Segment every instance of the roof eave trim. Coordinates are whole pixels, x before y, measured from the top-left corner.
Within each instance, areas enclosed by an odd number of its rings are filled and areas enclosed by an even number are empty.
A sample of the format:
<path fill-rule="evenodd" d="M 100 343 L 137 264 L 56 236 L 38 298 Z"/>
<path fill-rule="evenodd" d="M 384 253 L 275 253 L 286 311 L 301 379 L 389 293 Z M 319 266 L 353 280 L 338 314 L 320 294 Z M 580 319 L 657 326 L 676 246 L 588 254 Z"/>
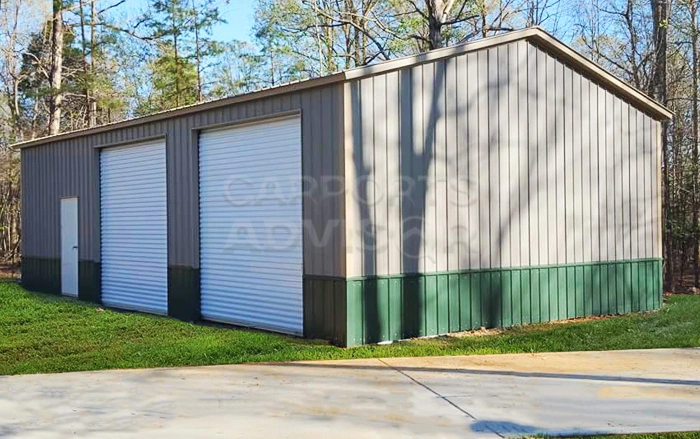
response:
<path fill-rule="evenodd" d="M 672 111 L 666 107 L 636 88 L 626 83 L 612 74 L 596 63 L 590 60 L 546 32 L 536 27 L 538 31 L 529 36 L 529 40 L 537 46 L 571 64 L 601 82 L 628 99 L 645 111 L 658 120 L 670 120 L 674 117 Z"/>
<path fill-rule="evenodd" d="M 43 145 L 48 143 L 70 139 L 139 125 L 173 118 L 186 115 L 250 101 L 327 85 L 345 82 L 345 76 L 344 71 L 326 76 L 274 87 L 245 94 L 168 110 L 145 116 L 84 129 L 67 132 L 51 136 L 47 136 L 13 144 L 11 148 L 20 149 Z"/>
<path fill-rule="evenodd" d="M 378 64 L 355 68 L 345 71 L 347 81 L 383 73 L 447 58 L 471 52 L 506 44 L 513 42 L 530 38 L 541 33 L 546 33 L 538 27 L 531 27 L 522 30 L 514 31 L 469 42 L 463 43 L 458 45 L 404 57 L 384 62 Z"/>

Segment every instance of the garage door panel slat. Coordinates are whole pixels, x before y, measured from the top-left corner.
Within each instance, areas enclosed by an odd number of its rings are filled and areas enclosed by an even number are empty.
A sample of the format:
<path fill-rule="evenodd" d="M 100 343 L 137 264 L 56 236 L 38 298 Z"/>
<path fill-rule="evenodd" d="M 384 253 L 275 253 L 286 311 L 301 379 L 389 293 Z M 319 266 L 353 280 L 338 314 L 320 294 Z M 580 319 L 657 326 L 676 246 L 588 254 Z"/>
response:
<path fill-rule="evenodd" d="M 293 301 L 284 302 L 277 298 L 266 298 L 253 302 L 253 301 L 242 304 L 233 301 L 226 303 L 226 296 L 220 299 L 222 304 L 227 303 L 235 311 L 229 311 L 233 314 L 247 314 L 254 313 L 262 308 L 268 311 L 269 317 L 259 317 L 260 320 L 272 320 L 277 319 L 289 321 L 294 321 L 298 319 L 292 317 L 273 317 L 274 313 L 270 311 L 276 311 L 284 313 L 284 311 L 295 304 Z M 222 315 L 222 307 L 218 307 L 206 308 L 203 309 L 213 314 Z M 240 291 L 240 293 L 244 293 L 244 291 Z M 246 320 L 250 320 L 249 316 Z"/>
<path fill-rule="evenodd" d="M 303 284 L 297 280 L 298 279 L 270 276 L 260 272 L 261 277 L 244 276 L 239 273 L 232 272 L 231 275 L 236 277 L 235 282 L 222 277 L 211 277 L 210 284 L 221 286 L 225 288 L 255 291 L 267 291 L 274 292 L 278 290 L 284 292 L 287 288 Z"/>
<path fill-rule="evenodd" d="M 301 261 L 293 262 L 279 261 L 280 267 L 270 267 L 270 265 L 264 261 L 259 262 L 254 260 L 249 259 L 246 263 L 241 265 L 241 268 L 245 268 L 246 270 L 267 271 L 273 273 L 284 272 L 286 265 L 289 272 L 297 273 L 301 265 Z M 232 269 L 232 267 L 217 260 L 206 259 L 206 268 L 202 271 L 211 270 L 212 273 L 226 269 Z"/>
<path fill-rule="evenodd" d="M 301 181 L 301 133 L 299 117 L 246 126 L 201 132 L 199 139 L 200 211 L 200 259 L 202 315 L 205 319 L 272 330 L 299 335 L 303 335 L 303 279 Z M 248 199 L 255 200 L 253 205 L 240 205 Z"/>

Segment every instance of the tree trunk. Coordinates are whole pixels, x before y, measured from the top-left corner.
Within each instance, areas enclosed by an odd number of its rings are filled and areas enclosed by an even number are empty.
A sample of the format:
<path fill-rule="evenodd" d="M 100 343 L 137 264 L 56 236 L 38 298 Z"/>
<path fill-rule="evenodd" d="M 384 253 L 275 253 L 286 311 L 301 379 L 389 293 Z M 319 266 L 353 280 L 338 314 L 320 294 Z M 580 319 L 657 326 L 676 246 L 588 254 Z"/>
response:
<path fill-rule="evenodd" d="M 444 43 L 442 35 L 442 29 L 453 6 L 455 0 L 426 0 L 428 23 L 428 49 L 430 50 L 440 48 L 444 46 Z"/>
<path fill-rule="evenodd" d="M 10 81 L 5 84 L 5 92 L 10 112 L 12 124 L 12 129 L 15 135 L 14 141 L 20 140 L 24 140 L 24 135 L 21 124 L 22 110 L 20 103 L 20 89 L 19 91 L 21 73 L 17 70 L 19 60 L 17 56 L 10 52 L 5 52 L 4 60 Z M 16 47 L 18 35 L 17 28 L 17 24 L 20 20 L 19 16 L 22 5 L 22 1 L 17 1 L 12 12 L 14 24 L 10 33 L 6 37 L 8 41 L 7 47 L 12 48 Z M 8 17 L 11 11 L 7 11 Z"/>
<path fill-rule="evenodd" d="M 362 65 L 363 61 L 361 50 L 361 33 L 358 28 L 354 28 L 354 52 L 355 66 Z"/>
<path fill-rule="evenodd" d="M 337 69 L 334 56 L 334 41 L 335 43 L 334 34 L 335 30 L 332 26 L 332 22 L 331 22 L 326 19 L 325 36 L 325 47 L 327 63 L 326 69 L 326 73 L 329 74 L 335 72 Z"/>
<path fill-rule="evenodd" d="M 89 69 L 91 75 L 94 75 L 95 57 L 95 51 L 96 47 L 95 43 L 96 35 L 95 28 L 97 16 L 96 7 L 97 0 L 92 0 L 91 5 L 90 37 L 90 46 Z M 97 123 L 97 97 L 94 89 L 90 101 L 90 113 L 91 117 L 90 122 L 90 126 L 95 126 Z"/>
<path fill-rule="evenodd" d="M 313 0 L 314 14 L 315 18 L 314 22 L 315 24 L 315 28 L 314 37 L 316 41 L 318 58 L 318 62 L 319 74 L 322 75 L 326 74 L 327 72 L 324 65 L 324 60 L 323 47 L 322 36 L 319 23 L 318 21 L 321 14 L 320 14 L 317 0 Z"/>
<path fill-rule="evenodd" d="M 195 0 L 192 0 L 192 10 L 194 14 L 194 22 L 193 24 L 195 40 L 196 73 L 197 77 L 197 86 L 198 94 L 197 99 L 200 103 L 203 99 L 203 91 L 201 73 L 201 51 L 199 33 L 199 26 L 197 9 L 197 5 L 195 4 Z"/>
<path fill-rule="evenodd" d="M 692 202 L 692 220 L 693 234 L 692 232 L 693 245 L 692 250 L 693 254 L 694 286 L 696 287 L 700 286 L 700 266 L 699 255 L 700 251 L 699 244 L 698 210 L 700 206 L 698 202 L 699 197 L 698 192 L 700 188 L 698 185 L 698 172 L 700 172 L 698 156 L 698 35 L 697 0 L 691 0 L 690 5 L 690 9 L 692 20 L 692 74 L 693 94 L 692 117 L 693 131 L 692 158 L 693 162 L 692 183 L 693 193 Z"/>
<path fill-rule="evenodd" d="M 345 46 L 344 63 L 344 68 L 349 69 L 358 66 L 352 64 L 353 43 L 352 36 L 352 27 L 348 24 L 343 24 L 342 29 L 343 29 Z M 345 0 L 344 18 L 349 21 L 355 21 L 356 19 L 354 9 L 354 5 L 352 0 Z"/>
<path fill-rule="evenodd" d="M 61 88 L 62 84 L 63 52 L 64 29 L 63 16 L 63 5 L 62 0 L 53 0 L 53 14 L 52 23 L 51 46 L 50 87 L 51 87 L 49 123 L 49 136 L 60 133 L 61 111 L 63 96 Z"/>
<path fill-rule="evenodd" d="M 88 44 L 86 36 L 85 24 L 84 0 L 79 0 L 79 16 L 81 40 L 82 67 L 83 71 L 83 90 L 85 101 L 85 123 L 87 127 L 92 127 L 94 118 L 92 114 L 90 82 L 91 82 L 87 50 L 87 46 Z"/>
<path fill-rule="evenodd" d="M 638 54 L 638 40 L 637 27 L 634 20 L 635 15 L 634 10 L 635 0 L 628 0 L 626 8 L 622 15 L 624 19 L 629 37 L 629 42 L 628 61 L 631 67 L 631 78 L 634 86 L 639 89 L 645 89 L 646 84 L 643 84 L 641 80 L 641 72 L 642 66 L 637 61 L 636 55 Z"/>
<path fill-rule="evenodd" d="M 667 45 L 668 8 L 670 0 L 651 0 L 653 23 L 653 33 L 655 56 L 654 72 L 652 84 L 655 98 L 663 104 L 667 105 L 667 69 L 666 65 Z M 664 223 L 665 263 L 666 261 L 664 281 L 666 289 L 673 289 L 673 246 L 670 226 L 671 216 L 669 197 L 670 193 L 669 159 L 668 142 L 668 123 L 663 121 L 662 126 L 663 185 Z"/>
<path fill-rule="evenodd" d="M 668 147 L 669 162 L 674 164 L 669 169 L 669 180 L 674 183 L 669 187 L 668 204 L 669 220 L 669 238 L 675 251 L 667 258 L 673 261 L 674 275 L 673 281 L 676 287 L 679 279 L 683 283 L 684 277 L 688 244 L 692 244 L 692 236 L 689 240 L 683 239 L 677 239 L 678 230 L 683 230 L 689 214 L 685 211 L 688 203 L 684 203 L 685 195 L 682 191 L 686 188 L 686 153 L 684 149 L 685 141 L 688 135 L 682 124 L 673 124 L 669 134 L 671 142 Z"/>
<path fill-rule="evenodd" d="M 176 107 L 180 106 L 181 91 L 180 76 L 180 62 L 179 57 L 178 38 L 179 30 L 177 27 L 177 21 L 175 3 L 173 3 L 171 14 L 172 25 L 174 58 L 175 76 Z"/>

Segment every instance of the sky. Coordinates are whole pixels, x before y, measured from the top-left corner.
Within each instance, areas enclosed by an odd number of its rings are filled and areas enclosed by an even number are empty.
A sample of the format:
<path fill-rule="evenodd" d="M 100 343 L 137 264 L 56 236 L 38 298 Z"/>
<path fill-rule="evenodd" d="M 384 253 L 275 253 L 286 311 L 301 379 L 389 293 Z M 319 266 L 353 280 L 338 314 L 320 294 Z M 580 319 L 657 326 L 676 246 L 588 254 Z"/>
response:
<path fill-rule="evenodd" d="M 254 23 L 254 2 L 251 0 L 232 0 L 227 4 L 223 2 L 220 7 L 220 12 L 222 16 L 228 23 L 218 24 L 214 30 L 214 38 L 219 40 L 226 41 L 234 40 L 249 41 L 252 39 L 252 30 Z"/>
<path fill-rule="evenodd" d="M 233 40 L 252 41 L 252 30 L 254 23 L 254 12 L 255 2 L 252 0 L 216 0 L 219 6 L 219 11 L 221 16 L 226 22 L 216 26 L 213 35 L 215 39 L 227 42 Z M 127 0 L 119 9 L 124 16 L 134 16 L 145 10 L 148 4 L 148 0 Z"/>

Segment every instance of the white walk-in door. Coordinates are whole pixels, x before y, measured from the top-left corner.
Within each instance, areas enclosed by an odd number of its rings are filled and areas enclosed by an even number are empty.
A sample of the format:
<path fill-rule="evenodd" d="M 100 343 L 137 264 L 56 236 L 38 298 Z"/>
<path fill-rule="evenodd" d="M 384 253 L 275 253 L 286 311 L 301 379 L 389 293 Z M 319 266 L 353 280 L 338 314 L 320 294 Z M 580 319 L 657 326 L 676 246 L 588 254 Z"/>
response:
<path fill-rule="evenodd" d="M 200 193 L 201 311 L 205 319 L 299 335 L 303 334 L 303 283 L 301 169 L 301 133 L 299 116 L 254 124 L 202 132 L 199 138 Z"/>
<path fill-rule="evenodd" d="M 166 164 L 165 145 L 163 139 L 142 144 L 103 149 L 100 158 L 102 301 L 108 306 L 167 314 L 167 237 Z"/>
<path fill-rule="evenodd" d="M 60 202 L 61 253 L 61 288 L 62 294 L 77 297 L 78 295 L 78 198 L 74 197 L 62 198 Z"/>

